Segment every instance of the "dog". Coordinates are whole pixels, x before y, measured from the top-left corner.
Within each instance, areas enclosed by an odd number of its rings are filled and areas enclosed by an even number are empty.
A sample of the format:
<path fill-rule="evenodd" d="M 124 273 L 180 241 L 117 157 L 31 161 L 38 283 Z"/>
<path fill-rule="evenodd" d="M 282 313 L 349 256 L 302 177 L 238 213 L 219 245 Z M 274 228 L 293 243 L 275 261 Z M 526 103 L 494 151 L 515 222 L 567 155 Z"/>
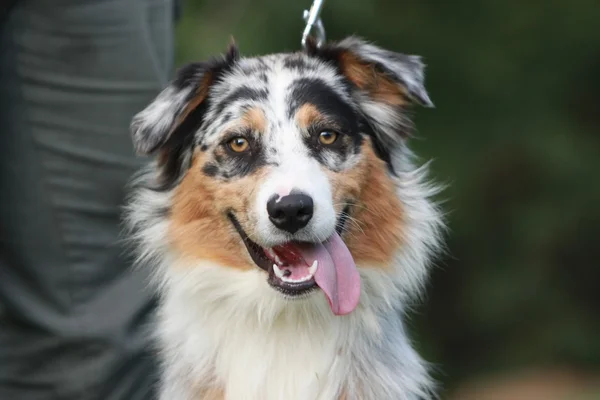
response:
<path fill-rule="evenodd" d="M 413 105 L 433 106 L 424 86 L 424 65 L 420 57 L 392 52 L 354 36 L 318 47 L 311 41 L 303 51 L 243 58 L 234 44 L 221 56 L 206 62 L 190 64 L 181 68 L 172 82 L 144 109 L 132 118 L 131 135 L 137 153 L 155 157 L 135 178 L 125 217 L 140 265 L 150 265 L 159 300 L 155 330 L 162 360 L 160 400 L 339 400 L 431 399 L 436 390 L 427 365 L 412 347 L 403 322 L 408 306 L 422 291 L 432 259 L 440 247 L 443 224 L 439 208 L 432 199 L 439 189 L 427 180 L 428 163 L 419 166 L 406 144 L 412 132 L 408 115 Z"/>

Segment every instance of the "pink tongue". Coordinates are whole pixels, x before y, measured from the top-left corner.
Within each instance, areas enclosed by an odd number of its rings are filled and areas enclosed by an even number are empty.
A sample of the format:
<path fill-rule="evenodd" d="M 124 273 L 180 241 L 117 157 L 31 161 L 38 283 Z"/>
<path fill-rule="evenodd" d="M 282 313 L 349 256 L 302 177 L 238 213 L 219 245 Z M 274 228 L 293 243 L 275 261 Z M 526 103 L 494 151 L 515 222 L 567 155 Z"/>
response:
<path fill-rule="evenodd" d="M 314 260 L 318 260 L 318 267 L 314 277 L 317 284 L 323 291 L 328 299 L 332 312 L 336 315 L 344 315 L 353 311 L 359 303 L 361 284 L 359 274 L 351 254 L 347 247 L 339 235 L 335 232 L 334 235 L 326 241 L 321 244 L 316 244 L 309 246 L 299 246 L 300 253 L 306 262 L 310 265 Z"/>

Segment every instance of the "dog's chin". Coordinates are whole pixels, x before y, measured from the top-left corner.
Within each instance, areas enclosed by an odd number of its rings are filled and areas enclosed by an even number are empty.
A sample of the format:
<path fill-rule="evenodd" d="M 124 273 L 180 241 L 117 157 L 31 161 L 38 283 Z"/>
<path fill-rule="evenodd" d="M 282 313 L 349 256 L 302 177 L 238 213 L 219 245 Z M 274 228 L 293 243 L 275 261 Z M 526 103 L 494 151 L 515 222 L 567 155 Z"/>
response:
<path fill-rule="evenodd" d="M 266 272 L 268 284 L 287 298 L 294 299 L 301 299 L 308 296 L 319 288 L 315 279 L 315 274 L 318 267 L 317 262 L 309 265 L 302 259 L 301 250 L 319 245 L 318 243 L 291 240 L 269 247 L 264 247 L 252 240 L 250 238 L 234 214 L 230 212 L 228 217 L 243 241 L 250 257 L 256 266 Z M 341 234 L 346 217 L 340 217 L 336 227 L 337 234 Z M 345 216 L 346 212 L 341 214 Z"/>

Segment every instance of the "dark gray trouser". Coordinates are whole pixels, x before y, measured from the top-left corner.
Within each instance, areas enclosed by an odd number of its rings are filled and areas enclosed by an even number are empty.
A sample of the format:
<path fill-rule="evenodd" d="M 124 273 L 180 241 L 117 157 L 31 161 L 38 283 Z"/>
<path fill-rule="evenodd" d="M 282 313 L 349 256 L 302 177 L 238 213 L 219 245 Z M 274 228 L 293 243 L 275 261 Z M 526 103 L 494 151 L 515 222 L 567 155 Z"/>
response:
<path fill-rule="evenodd" d="M 132 115 L 143 108 L 159 91 L 170 74 L 172 55 L 172 0 L 19 0 L 0 23 L 0 400 L 124 400 L 151 399 L 156 375 L 155 364 L 145 327 L 153 308 L 153 299 L 146 289 L 146 271 L 133 269 L 119 242 L 120 209 L 125 195 L 124 185 L 142 161 L 134 158 L 128 128 Z"/>

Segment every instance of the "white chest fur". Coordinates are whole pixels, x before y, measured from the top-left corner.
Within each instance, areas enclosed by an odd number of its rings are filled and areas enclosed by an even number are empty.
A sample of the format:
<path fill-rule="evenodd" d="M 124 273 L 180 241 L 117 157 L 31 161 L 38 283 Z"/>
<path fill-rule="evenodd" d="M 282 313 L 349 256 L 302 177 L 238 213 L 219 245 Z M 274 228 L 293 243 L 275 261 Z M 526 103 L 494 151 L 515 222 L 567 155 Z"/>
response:
<path fill-rule="evenodd" d="M 318 292 L 303 300 L 286 301 L 265 283 L 264 273 L 257 271 L 238 271 L 233 269 L 206 265 L 173 274 L 167 278 L 159 321 L 160 342 L 165 354 L 165 369 L 162 400 L 200 400 L 199 393 L 208 387 L 224 388 L 227 400 L 330 400 L 338 398 L 343 391 L 349 399 L 416 399 L 426 394 L 429 383 L 422 361 L 410 346 L 401 323 L 401 314 L 384 305 L 391 285 L 369 273 L 363 273 L 363 290 L 360 307 L 348 316 L 337 317 L 333 315 L 323 294 Z"/>

